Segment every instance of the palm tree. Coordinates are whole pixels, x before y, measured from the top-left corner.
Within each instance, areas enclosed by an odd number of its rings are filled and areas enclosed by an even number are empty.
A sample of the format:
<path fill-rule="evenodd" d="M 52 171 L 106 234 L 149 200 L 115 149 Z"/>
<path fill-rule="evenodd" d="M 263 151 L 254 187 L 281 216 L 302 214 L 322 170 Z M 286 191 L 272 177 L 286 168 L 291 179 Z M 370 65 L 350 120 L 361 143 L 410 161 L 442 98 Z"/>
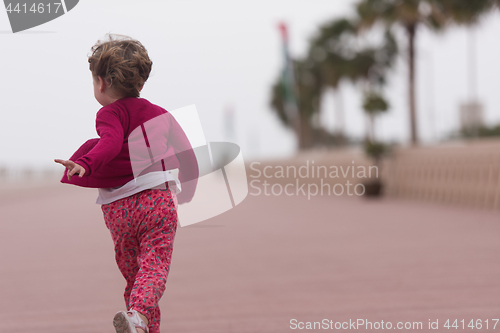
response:
<path fill-rule="evenodd" d="M 356 34 L 356 26 L 352 21 L 346 18 L 340 18 L 322 25 L 314 37 L 310 41 L 308 57 L 309 61 L 317 68 L 324 84 L 322 88 L 322 94 L 327 87 L 332 88 L 336 96 L 335 118 L 338 122 L 336 135 L 340 138 L 344 138 L 344 110 L 340 102 L 341 96 L 338 88 L 341 81 L 346 75 L 346 71 L 347 63 L 353 55 L 354 51 L 352 44 Z"/>
<path fill-rule="evenodd" d="M 418 142 L 416 112 L 415 89 L 415 41 L 417 30 L 420 25 L 425 25 L 435 30 L 439 30 L 444 28 L 451 23 L 468 24 L 476 22 L 481 16 L 492 8 L 497 0 L 361 0 L 356 6 L 357 11 L 360 21 L 360 27 L 365 28 L 373 26 L 376 22 L 381 22 L 389 26 L 396 25 L 403 27 L 407 34 L 408 42 L 408 62 L 409 74 L 408 81 L 411 142 L 415 146 Z"/>
<path fill-rule="evenodd" d="M 358 27 L 359 23 L 353 19 L 339 18 L 323 25 L 310 43 L 308 58 L 318 68 L 324 84 L 324 88 L 329 87 L 338 92 L 339 83 L 345 79 L 350 79 L 353 83 L 362 82 L 365 86 L 380 87 L 385 83 L 386 72 L 393 64 L 398 50 L 396 41 L 389 28 L 385 31 L 382 45 L 375 45 L 367 46 L 360 42 Z M 342 108 L 336 107 L 337 119 L 343 119 Z"/>
<path fill-rule="evenodd" d="M 319 112 L 319 103 L 322 83 L 318 70 L 310 62 L 304 61 L 292 61 L 294 69 L 297 99 L 297 105 L 300 128 L 298 132 L 299 149 L 303 149 L 311 147 L 315 143 L 314 130 L 312 124 L 312 117 Z M 275 110 L 279 118 L 286 127 L 294 128 L 295 124 L 290 123 L 291 120 L 286 111 L 286 92 L 280 79 L 272 87 L 270 104 L 273 110 Z"/>
<path fill-rule="evenodd" d="M 313 116 L 319 114 L 321 96 L 327 87 L 337 90 L 341 80 L 349 79 L 356 83 L 360 81 L 370 86 L 381 86 L 385 81 L 386 71 L 393 64 L 397 49 L 396 42 L 390 31 L 386 31 L 383 46 L 367 47 L 360 49 L 356 34 L 357 23 L 346 19 L 337 19 L 330 23 L 323 25 L 315 37 L 311 40 L 308 55 L 304 60 L 293 62 L 295 81 L 295 89 L 300 126 L 301 130 L 297 131 L 300 149 L 308 148 L 320 141 L 328 141 L 334 144 L 341 144 L 345 141 L 342 133 L 338 133 L 332 137 L 326 130 L 313 128 L 312 123 Z M 279 118 L 286 127 L 294 128 L 286 109 L 287 93 L 286 88 L 279 79 L 272 88 L 270 105 L 276 111 Z M 340 108 L 336 108 L 337 113 L 343 112 Z"/>

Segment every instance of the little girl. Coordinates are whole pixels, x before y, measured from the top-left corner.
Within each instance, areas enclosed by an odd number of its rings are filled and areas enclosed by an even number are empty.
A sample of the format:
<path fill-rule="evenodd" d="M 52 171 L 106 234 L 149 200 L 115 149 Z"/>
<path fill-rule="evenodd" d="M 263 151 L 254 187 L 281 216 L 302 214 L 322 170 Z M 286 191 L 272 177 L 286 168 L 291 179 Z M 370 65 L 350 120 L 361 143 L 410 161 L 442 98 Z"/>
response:
<path fill-rule="evenodd" d="M 68 160 L 54 159 L 67 168 L 61 182 L 100 189 L 97 203 L 101 204 L 105 222 L 111 233 L 115 248 L 116 262 L 127 283 L 124 295 L 127 311 L 119 311 L 112 320 L 117 333 L 159 333 L 160 311 L 158 303 L 164 291 L 170 265 L 177 224 L 177 193 L 179 203 L 190 201 L 194 195 L 198 173 L 197 161 L 187 137 L 173 117 L 165 110 L 138 96 L 151 71 L 152 63 L 144 46 L 138 41 L 124 36 L 108 35 L 108 40 L 99 42 L 93 46 L 91 55 L 88 59 L 93 78 L 94 96 L 103 107 L 96 114 L 96 129 L 100 138 L 88 140 Z M 144 159 L 135 156 L 131 158 L 133 145 L 145 148 Z M 178 179 L 168 171 L 179 168 Z"/>

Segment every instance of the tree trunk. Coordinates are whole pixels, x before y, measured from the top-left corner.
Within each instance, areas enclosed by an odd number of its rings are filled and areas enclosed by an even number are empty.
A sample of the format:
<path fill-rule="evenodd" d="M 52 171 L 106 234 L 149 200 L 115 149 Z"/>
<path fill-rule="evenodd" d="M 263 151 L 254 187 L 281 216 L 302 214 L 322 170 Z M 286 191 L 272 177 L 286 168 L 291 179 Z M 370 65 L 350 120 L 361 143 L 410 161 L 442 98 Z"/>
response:
<path fill-rule="evenodd" d="M 406 28 L 408 35 L 408 42 L 409 64 L 409 101 L 410 121 L 411 145 L 418 145 L 417 125 L 416 114 L 415 73 L 415 43 L 416 27 L 416 23 L 407 24 Z"/>
<path fill-rule="evenodd" d="M 302 150 L 307 149 L 311 147 L 313 142 L 312 133 L 313 132 L 311 123 L 309 119 L 303 113 L 299 113 L 297 117 L 297 122 L 295 126 L 298 139 L 299 143 L 299 149 Z"/>
<path fill-rule="evenodd" d="M 370 126 L 370 140 L 373 144 L 374 143 L 376 142 L 375 135 L 375 116 L 373 112 L 368 114 Z"/>
<path fill-rule="evenodd" d="M 335 134 L 339 136 L 339 137 L 343 137 L 345 132 L 345 127 L 344 110 L 343 103 L 342 94 L 339 87 L 335 87 L 333 91 L 334 97 L 334 101 L 335 105 L 334 109 L 335 121 Z"/>

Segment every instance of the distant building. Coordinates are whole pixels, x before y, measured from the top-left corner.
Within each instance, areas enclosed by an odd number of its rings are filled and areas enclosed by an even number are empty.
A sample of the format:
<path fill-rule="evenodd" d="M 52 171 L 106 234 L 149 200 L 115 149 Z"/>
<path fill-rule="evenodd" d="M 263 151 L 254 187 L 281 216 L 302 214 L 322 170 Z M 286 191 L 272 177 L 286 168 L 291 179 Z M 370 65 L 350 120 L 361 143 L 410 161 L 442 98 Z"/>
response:
<path fill-rule="evenodd" d="M 484 125 L 483 112 L 483 106 L 480 102 L 476 101 L 471 101 L 469 102 L 461 103 L 459 113 L 460 111 L 460 125 L 462 131 L 472 131 L 476 130 Z"/>

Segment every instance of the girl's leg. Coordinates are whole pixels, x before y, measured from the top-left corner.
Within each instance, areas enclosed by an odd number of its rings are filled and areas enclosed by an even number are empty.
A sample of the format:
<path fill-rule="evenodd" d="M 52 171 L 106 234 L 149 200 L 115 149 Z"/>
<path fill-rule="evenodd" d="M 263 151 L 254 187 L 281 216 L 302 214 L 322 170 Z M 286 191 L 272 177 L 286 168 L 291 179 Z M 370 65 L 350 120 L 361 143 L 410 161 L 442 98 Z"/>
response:
<path fill-rule="evenodd" d="M 139 267 L 131 293 L 129 303 L 129 307 L 145 315 L 149 322 L 149 327 L 150 333 L 159 333 L 160 317 L 161 319 L 158 303 L 164 292 L 167 279 L 170 267 L 174 239 L 177 226 L 177 213 L 175 207 L 175 203 L 172 194 L 169 190 L 152 190 L 143 192 L 141 203 L 142 207 L 147 213 L 142 216 L 140 225 L 138 231 L 138 238 L 140 245 L 140 250 L 137 260 Z"/>
<path fill-rule="evenodd" d="M 129 309 L 129 301 L 135 281 L 137 273 L 139 270 L 139 266 L 137 262 L 137 255 L 140 250 L 138 241 L 133 237 L 128 237 L 128 235 L 125 235 L 123 241 L 115 245 L 115 258 L 119 269 L 122 274 L 126 280 L 127 283 L 124 294 L 124 300 L 128 311 Z"/>
<path fill-rule="evenodd" d="M 177 226 L 176 196 L 168 190 L 148 190 L 103 206 L 102 207 L 106 224 L 111 232 L 115 246 L 115 255 L 118 266 L 127 282 L 127 286 L 124 294 L 127 307 L 127 310 L 135 310 L 146 317 L 150 333 L 159 333 L 160 315 L 158 303 L 164 291 L 171 260 L 173 243 Z"/>
<path fill-rule="evenodd" d="M 124 295 L 124 299 L 128 311 L 129 309 L 129 300 L 139 267 L 137 259 L 140 249 L 139 243 L 136 236 L 133 235 L 132 218 L 133 204 L 135 201 L 125 197 L 124 199 L 102 206 L 105 221 L 107 226 L 111 233 L 115 248 L 115 258 L 119 269 L 127 283 Z"/>

